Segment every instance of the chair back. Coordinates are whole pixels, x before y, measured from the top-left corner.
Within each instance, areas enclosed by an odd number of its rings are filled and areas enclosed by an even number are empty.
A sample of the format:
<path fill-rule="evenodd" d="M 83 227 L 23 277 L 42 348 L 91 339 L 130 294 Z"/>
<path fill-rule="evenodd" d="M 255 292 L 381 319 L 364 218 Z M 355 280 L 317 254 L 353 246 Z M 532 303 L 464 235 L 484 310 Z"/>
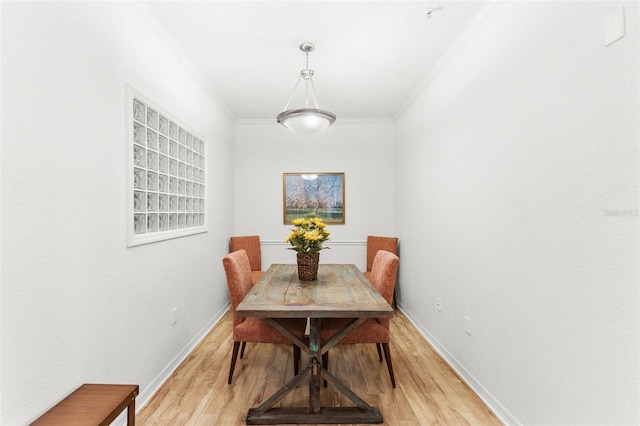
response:
<path fill-rule="evenodd" d="M 398 241 L 398 237 L 367 236 L 367 262 L 366 271 L 370 272 L 372 269 L 373 262 L 377 252 L 380 250 L 384 250 L 397 255 Z"/>
<path fill-rule="evenodd" d="M 234 236 L 230 237 L 230 252 L 233 252 L 244 249 L 247 253 L 252 271 L 261 271 L 261 257 L 260 238 L 257 234 L 253 236 Z"/>
<path fill-rule="evenodd" d="M 223 264 L 226 275 L 228 288 L 232 310 L 234 314 L 234 326 L 240 323 L 244 320 L 235 316 L 236 307 L 244 298 L 253 286 L 252 281 L 251 269 L 248 256 L 246 251 L 242 249 L 231 253 L 227 255 L 223 258 Z"/>
<path fill-rule="evenodd" d="M 372 284 L 376 289 L 385 299 L 391 305 L 393 296 L 399 264 L 399 257 L 391 252 L 384 250 L 379 250 L 374 259 L 370 276 L 370 280 Z"/>

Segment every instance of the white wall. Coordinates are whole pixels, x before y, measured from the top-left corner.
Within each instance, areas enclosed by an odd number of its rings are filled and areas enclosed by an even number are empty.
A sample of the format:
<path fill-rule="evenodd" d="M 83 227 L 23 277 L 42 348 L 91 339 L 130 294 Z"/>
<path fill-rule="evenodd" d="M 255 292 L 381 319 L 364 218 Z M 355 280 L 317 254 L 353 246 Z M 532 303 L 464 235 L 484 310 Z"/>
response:
<path fill-rule="evenodd" d="M 603 19 L 620 4 L 612 2 L 502 2 L 495 5 L 397 120 L 396 203 L 396 230 L 402 242 L 400 304 L 412 318 L 475 387 L 509 422 L 536 425 L 639 424 L 639 300 L 638 225 L 639 129 L 638 2 L 625 2 L 627 36 L 607 48 L 603 44 Z M 464 315 L 471 317 L 471 335 L 465 334 Z M 442 312 L 435 311 L 435 297 L 442 298 Z"/>
<path fill-rule="evenodd" d="M 225 309 L 228 299 L 220 258 L 227 252 L 227 237 L 233 227 L 233 185 L 220 184 L 233 174 L 233 122 L 204 89 L 132 2 L 2 2 L 2 284 L 1 315 L 2 425 L 20 425 L 29 423 L 83 382 L 140 383 L 142 404 L 167 371 Z M 207 139 L 207 189 L 209 233 L 126 249 L 126 180 L 125 87 L 129 83 Z M 178 324 L 171 326 L 171 309 L 178 306 Z"/>
<path fill-rule="evenodd" d="M 242 122 L 235 126 L 132 4 L 121 2 L 2 3 L 2 243 L 0 425 L 27 424 L 83 381 L 140 383 L 143 403 L 167 371 L 223 310 L 228 298 L 219 259 L 226 253 L 228 236 L 258 233 L 263 238 L 263 264 L 293 261 L 283 242 L 289 227 L 282 224 L 282 172 L 331 171 L 346 172 L 346 225 L 332 225 L 333 248 L 322 253 L 322 261 L 351 261 L 363 267 L 366 234 L 399 235 L 402 253 L 399 301 L 405 311 L 488 401 L 512 424 L 639 424 L 638 411 L 638 160 L 638 4 L 625 2 L 627 36 L 606 49 L 602 43 L 602 20 L 616 5 L 610 2 L 517 2 L 495 5 L 396 123 L 340 120 L 323 135 L 309 139 L 296 136 L 272 122 Z M 125 248 L 125 83 L 130 83 L 207 138 L 209 233 L 129 249 Z M 179 306 L 179 324 L 170 326 L 170 309 Z M 464 334 L 464 314 L 472 318 L 472 336 Z M 435 297 L 443 298 L 443 312 L 435 312 Z"/>
<path fill-rule="evenodd" d="M 272 263 L 290 263 L 295 261 L 295 252 L 288 250 L 284 242 L 292 226 L 283 224 L 282 200 L 283 194 L 283 172 L 345 172 L 345 206 L 346 220 L 344 225 L 328 225 L 332 240 L 325 245 L 331 249 L 321 251 L 321 263 L 353 263 L 362 268 L 366 268 L 366 235 L 393 235 L 394 210 L 393 133 L 393 122 L 387 121 L 337 120 L 333 126 L 319 135 L 307 137 L 294 134 L 272 120 L 241 121 L 236 125 L 235 206 L 235 235 L 260 234 L 262 243 L 263 269 Z"/>

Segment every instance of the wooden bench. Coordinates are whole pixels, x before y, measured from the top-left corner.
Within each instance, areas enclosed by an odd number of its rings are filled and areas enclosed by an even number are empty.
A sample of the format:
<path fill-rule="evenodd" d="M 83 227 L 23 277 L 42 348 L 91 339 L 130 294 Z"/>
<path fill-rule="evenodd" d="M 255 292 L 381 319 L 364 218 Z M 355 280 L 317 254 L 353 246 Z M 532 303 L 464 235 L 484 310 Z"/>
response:
<path fill-rule="evenodd" d="M 124 409 L 128 407 L 128 415 L 127 426 L 135 426 L 135 399 L 139 392 L 139 385 L 88 384 L 84 384 L 77 389 L 31 424 L 37 426 L 52 426 L 56 425 L 63 426 L 108 426 L 117 418 Z"/>

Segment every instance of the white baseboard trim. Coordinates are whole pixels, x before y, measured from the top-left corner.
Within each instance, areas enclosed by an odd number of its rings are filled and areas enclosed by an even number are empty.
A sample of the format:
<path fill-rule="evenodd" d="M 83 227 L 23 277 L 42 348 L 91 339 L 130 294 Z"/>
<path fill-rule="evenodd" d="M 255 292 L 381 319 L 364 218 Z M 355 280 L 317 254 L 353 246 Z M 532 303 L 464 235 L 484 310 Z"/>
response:
<path fill-rule="evenodd" d="M 500 401 L 495 398 L 470 371 L 465 368 L 463 364 L 458 361 L 454 355 L 449 352 L 409 310 L 400 303 L 397 307 L 410 321 L 436 351 L 458 375 L 505 425 L 520 426 L 521 424 Z"/>
<path fill-rule="evenodd" d="M 443 359 L 505 425 L 520 426 L 521 424 L 472 374 L 453 356 L 405 306 L 400 303 L 398 308 L 409 320 Z M 136 401 L 136 414 L 142 410 L 165 382 L 197 345 L 220 320 L 229 308 L 228 302 L 173 359 L 152 381 L 139 395 Z M 113 422 L 114 426 L 126 426 L 126 410 Z"/>
<path fill-rule="evenodd" d="M 366 246 L 366 240 L 330 240 L 322 244 L 327 247 L 334 246 Z M 275 245 L 276 246 L 287 246 L 291 245 L 283 240 L 261 240 L 260 243 L 263 246 Z"/>
<path fill-rule="evenodd" d="M 136 413 L 137 415 L 159 390 L 164 383 L 200 342 L 221 319 L 231 306 L 227 302 L 212 318 L 187 344 L 151 382 L 148 386 L 142 390 L 136 399 Z M 113 422 L 113 426 L 125 426 L 127 423 L 126 410 Z"/>

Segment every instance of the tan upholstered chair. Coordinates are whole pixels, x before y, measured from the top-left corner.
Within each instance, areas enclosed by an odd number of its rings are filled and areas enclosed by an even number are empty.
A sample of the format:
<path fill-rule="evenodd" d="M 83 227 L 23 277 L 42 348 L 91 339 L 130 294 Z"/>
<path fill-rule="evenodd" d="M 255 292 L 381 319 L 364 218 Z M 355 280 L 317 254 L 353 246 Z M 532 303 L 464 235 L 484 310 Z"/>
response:
<path fill-rule="evenodd" d="M 257 282 L 264 273 L 261 266 L 261 256 L 260 237 L 256 235 L 254 236 L 232 236 L 230 239 L 230 252 L 238 251 L 242 249 L 246 250 L 251 267 L 253 285 Z"/>
<path fill-rule="evenodd" d="M 284 344 L 291 344 L 290 340 L 280 333 L 263 318 L 242 318 L 235 315 L 236 308 L 252 288 L 251 269 L 248 256 L 245 250 L 239 250 L 229 254 L 223 258 L 223 264 L 226 275 L 233 316 L 233 348 L 228 383 L 231 384 L 233 374 L 240 346 L 242 342 L 242 358 L 246 342 Z M 280 319 L 279 322 L 302 339 L 304 335 L 306 326 L 306 319 Z M 299 369 L 300 349 L 293 344 L 293 353 L 294 375 L 297 375 Z"/>
<path fill-rule="evenodd" d="M 385 250 L 397 255 L 398 255 L 398 237 L 368 236 L 367 239 L 367 262 L 366 271 L 362 273 L 369 280 L 373 262 L 373 261 L 378 250 Z M 392 306 L 396 308 L 396 301 L 395 292 L 393 293 Z"/>
<path fill-rule="evenodd" d="M 366 270 L 364 273 L 367 278 L 370 273 L 372 269 L 374 259 L 376 254 L 378 250 L 385 250 L 397 255 L 398 243 L 398 238 L 394 237 L 367 236 L 367 259 Z"/>
<path fill-rule="evenodd" d="M 393 387 L 395 388 L 395 380 L 389 346 L 390 336 L 390 318 L 373 318 L 367 320 L 341 340 L 339 344 L 371 343 L 375 343 L 380 361 L 382 361 L 382 352 L 383 350 Z M 393 253 L 383 250 L 379 250 L 374 259 L 369 279 L 378 292 L 390 303 L 393 295 L 399 263 L 399 258 Z M 332 318 L 321 320 L 321 340 L 325 341 L 342 328 L 350 321 L 349 319 Z M 328 369 L 328 351 L 323 356 L 323 367 Z"/>

